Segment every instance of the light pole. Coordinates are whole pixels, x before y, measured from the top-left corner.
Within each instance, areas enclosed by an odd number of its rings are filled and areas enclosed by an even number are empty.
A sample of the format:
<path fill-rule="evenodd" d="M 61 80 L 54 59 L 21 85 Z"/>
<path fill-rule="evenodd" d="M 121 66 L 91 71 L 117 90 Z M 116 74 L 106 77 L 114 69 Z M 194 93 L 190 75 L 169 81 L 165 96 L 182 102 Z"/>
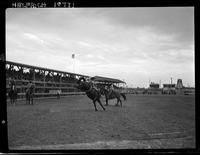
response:
<path fill-rule="evenodd" d="M 73 73 L 75 73 L 75 54 L 72 54 L 73 64 Z"/>

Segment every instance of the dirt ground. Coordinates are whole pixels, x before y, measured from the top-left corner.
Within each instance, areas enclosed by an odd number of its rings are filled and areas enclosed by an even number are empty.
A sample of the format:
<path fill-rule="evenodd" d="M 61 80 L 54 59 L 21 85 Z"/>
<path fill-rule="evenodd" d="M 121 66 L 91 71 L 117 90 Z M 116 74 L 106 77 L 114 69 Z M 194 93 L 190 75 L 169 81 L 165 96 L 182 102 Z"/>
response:
<path fill-rule="evenodd" d="M 24 101 L 19 101 L 15 106 L 8 104 L 7 108 L 8 126 L 8 135 L 9 147 L 11 150 L 24 149 L 38 150 L 43 149 L 142 149 L 154 148 L 158 149 L 169 148 L 195 148 L 195 96 L 143 95 L 127 95 L 127 101 L 123 101 L 123 108 L 114 106 L 113 101 L 109 101 L 110 105 L 105 107 L 107 111 L 105 111 L 97 104 L 98 112 L 94 111 L 94 107 L 90 99 L 85 96 L 70 96 L 59 99 L 42 99 L 36 100 L 36 105 L 26 105 Z"/>

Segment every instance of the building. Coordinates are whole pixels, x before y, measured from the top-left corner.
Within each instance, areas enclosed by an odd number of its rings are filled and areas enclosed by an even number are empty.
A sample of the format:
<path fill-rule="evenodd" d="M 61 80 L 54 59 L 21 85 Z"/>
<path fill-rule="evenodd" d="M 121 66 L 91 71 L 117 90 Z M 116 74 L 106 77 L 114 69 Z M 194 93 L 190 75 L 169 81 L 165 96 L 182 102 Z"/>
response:
<path fill-rule="evenodd" d="M 183 90 L 184 95 L 195 95 L 195 88 L 193 87 L 185 87 Z"/>
<path fill-rule="evenodd" d="M 159 88 L 159 84 L 157 83 L 151 82 L 151 85 L 150 83 L 149 88 L 159 89 L 157 88 Z"/>
<path fill-rule="evenodd" d="M 148 89 L 147 88 L 147 93 L 150 94 L 161 94 L 162 92 L 161 88 L 160 90 L 160 85 L 157 83 L 151 82 Z"/>
<path fill-rule="evenodd" d="M 178 89 L 182 89 L 184 87 L 182 83 L 182 79 L 178 79 L 177 82 L 176 88 Z"/>
<path fill-rule="evenodd" d="M 179 94 L 183 94 L 184 93 L 183 89 L 184 91 L 184 85 L 183 87 L 182 79 L 178 79 L 177 82 L 176 89 L 176 93 Z"/>
<path fill-rule="evenodd" d="M 176 84 L 163 84 L 163 87 L 162 94 L 176 94 L 176 86 L 175 88 Z"/>
<path fill-rule="evenodd" d="M 145 88 L 141 88 L 137 87 L 136 89 L 135 87 L 135 94 L 145 94 L 146 93 L 146 89 Z"/>

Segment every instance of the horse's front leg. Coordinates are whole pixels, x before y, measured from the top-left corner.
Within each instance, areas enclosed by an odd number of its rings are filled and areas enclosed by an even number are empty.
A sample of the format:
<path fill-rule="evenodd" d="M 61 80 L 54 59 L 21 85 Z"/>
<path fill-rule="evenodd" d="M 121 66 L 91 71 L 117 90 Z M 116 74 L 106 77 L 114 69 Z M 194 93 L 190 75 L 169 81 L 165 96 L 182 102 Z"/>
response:
<path fill-rule="evenodd" d="M 13 102 L 14 106 L 16 103 L 16 99 L 14 97 Z"/>
<path fill-rule="evenodd" d="M 115 106 L 118 106 L 119 100 L 117 97 L 117 104 L 116 102 Z"/>
<path fill-rule="evenodd" d="M 121 107 L 122 107 L 122 103 L 121 99 L 119 100 L 120 102 Z"/>
<path fill-rule="evenodd" d="M 31 97 L 31 103 L 33 106 L 33 97 Z"/>
<path fill-rule="evenodd" d="M 28 104 L 28 98 L 27 93 L 25 97 L 26 99 L 26 104 Z"/>
<path fill-rule="evenodd" d="M 93 100 L 94 108 L 95 106 L 95 111 L 98 111 L 96 107 L 96 103 L 94 102 L 97 102 Z"/>
<path fill-rule="evenodd" d="M 11 99 L 11 104 L 13 104 L 13 106 L 15 102 L 14 95 L 13 95 Z"/>
<path fill-rule="evenodd" d="M 29 95 L 28 100 L 28 104 L 30 105 L 31 104 L 31 100 Z"/>
<path fill-rule="evenodd" d="M 14 104 L 16 104 L 17 100 L 17 94 L 15 94 L 14 100 Z"/>

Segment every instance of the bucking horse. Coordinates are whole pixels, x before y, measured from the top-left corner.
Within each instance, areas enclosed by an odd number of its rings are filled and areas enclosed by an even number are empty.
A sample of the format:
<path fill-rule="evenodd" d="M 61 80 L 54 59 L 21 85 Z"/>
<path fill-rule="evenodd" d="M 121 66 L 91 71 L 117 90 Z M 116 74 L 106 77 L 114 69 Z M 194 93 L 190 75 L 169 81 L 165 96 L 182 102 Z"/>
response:
<path fill-rule="evenodd" d="M 109 89 L 104 87 L 101 87 L 100 91 L 102 95 L 105 95 L 106 103 L 105 105 L 108 106 L 108 100 L 113 99 L 115 99 L 116 97 L 117 101 L 116 106 L 118 106 L 119 104 L 118 104 L 120 101 L 120 105 L 122 107 L 122 102 L 120 98 L 121 96 L 125 99 L 123 100 L 126 100 L 126 97 L 124 93 L 121 93 L 116 90 Z"/>
<path fill-rule="evenodd" d="M 99 90 L 95 89 L 90 82 L 86 82 L 85 78 L 81 77 L 77 82 L 78 86 L 77 87 L 78 89 L 85 92 L 88 97 L 92 100 L 94 105 L 95 111 L 98 111 L 96 107 L 96 101 L 99 103 L 103 110 L 105 110 L 105 109 L 101 102 L 100 97 L 101 99 L 101 94 Z"/>

